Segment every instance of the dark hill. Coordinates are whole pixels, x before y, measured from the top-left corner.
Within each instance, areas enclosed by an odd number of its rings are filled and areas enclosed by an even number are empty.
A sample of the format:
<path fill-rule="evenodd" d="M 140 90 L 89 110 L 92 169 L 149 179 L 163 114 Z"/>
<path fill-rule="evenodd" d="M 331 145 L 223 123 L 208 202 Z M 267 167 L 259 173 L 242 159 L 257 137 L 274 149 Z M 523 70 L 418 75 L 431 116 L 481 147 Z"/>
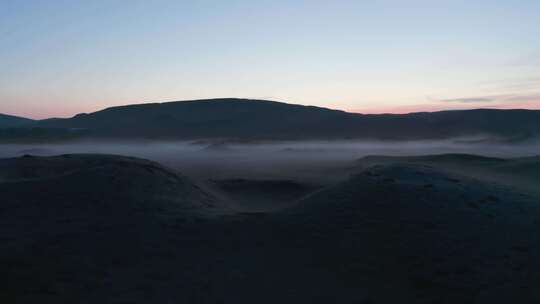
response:
<path fill-rule="evenodd" d="M 26 126 L 30 124 L 35 121 L 30 119 L 14 116 L 2 114 L 0 114 L 0 128 L 8 128 Z"/>
<path fill-rule="evenodd" d="M 154 259 L 164 261 L 164 248 L 170 242 L 163 233 L 165 227 L 210 218 L 225 211 L 216 198 L 185 177 L 150 161 L 128 157 L 100 155 L 65 155 L 52 157 L 39 157 L 27 156 L 9 159 L 0 159 L 0 229 L 2 237 L 0 289 L 0 303 L 48 303 L 69 302 L 92 303 L 97 301 L 79 296 L 86 290 L 93 295 L 110 275 L 123 272 L 110 269 L 155 269 L 144 265 Z M 125 273 L 117 282 L 133 282 L 133 275 Z"/>
<path fill-rule="evenodd" d="M 364 169 L 371 166 L 382 165 L 409 164 L 421 165 L 429 167 L 456 173 L 464 174 L 510 186 L 538 193 L 540 189 L 538 187 L 540 180 L 540 157 L 504 158 L 496 158 L 465 154 L 442 154 L 438 155 L 414 156 L 395 157 L 391 156 L 366 156 L 357 161 L 358 169 Z"/>
<path fill-rule="evenodd" d="M 55 216 L 83 210 L 92 214 L 99 213 L 109 216 L 127 216 L 140 213 L 148 215 L 171 214 L 186 212 L 200 213 L 218 207 L 217 200 L 187 178 L 154 162 L 130 157 L 107 155 L 76 154 L 51 157 L 39 157 L 27 155 L 18 158 L 0 159 L 0 191 L 2 198 L 4 211 L 9 212 L 11 207 L 24 208 L 34 208 L 38 215 L 42 216 L 45 212 Z"/>
<path fill-rule="evenodd" d="M 233 99 L 231 98 L 131 105 L 111 108 L 88 114 L 79 114 L 72 118 L 42 121 L 36 125 L 45 128 L 64 128 L 88 131 L 90 136 L 99 137 L 127 138 L 196 139 L 204 138 L 253 139 L 343 139 L 350 138 L 373 139 L 439 139 L 466 136 L 483 136 L 507 140 L 520 140 L 538 136 L 540 132 L 540 111 L 526 110 L 497 110 L 487 109 L 422 113 L 367 115 L 357 114 L 317 107 L 296 105 L 271 101 L 259 100 Z"/>
<path fill-rule="evenodd" d="M 513 300 L 522 303 L 535 303 L 539 298 L 536 292 L 538 265 L 537 261 L 540 239 L 537 233 L 540 208 L 535 197 L 521 194 L 488 182 L 442 171 L 417 164 L 393 164 L 370 167 L 344 182 L 313 194 L 283 215 L 284 230 L 288 238 L 323 256 L 318 264 L 335 270 L 327 264 L 338 263 L 343 266 L 336 274 L 344 286 L 364 284 L 370 292 L 371 303 L 393 303 L 400 301 L 407 303 L 504 303 Z M 320 248 L 311 243 L 309 239 L 317 239 Z"/>

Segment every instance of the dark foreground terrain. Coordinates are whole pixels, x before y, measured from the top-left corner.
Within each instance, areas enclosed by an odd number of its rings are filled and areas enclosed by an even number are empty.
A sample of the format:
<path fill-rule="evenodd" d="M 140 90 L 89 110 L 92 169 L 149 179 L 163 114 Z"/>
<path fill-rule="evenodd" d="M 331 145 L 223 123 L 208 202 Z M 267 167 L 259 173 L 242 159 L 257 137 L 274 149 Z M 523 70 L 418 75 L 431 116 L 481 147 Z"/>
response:
<path fill-rule="evenodd" d="M 540 185 L 540 159 L 497 159 L 458 154 L 408 158 L 384 157 L 366 157 L 347 166 L 348 180 L 318 184 L 300 179 L 280 180 L 234 178 L 205 180 L 184 175 L 150 161 L 120 156 L 71 154 L 51 157 L 26 156 L 0 160 L 0 239 L 2 246 L 0 253 L 0 303 L 540 303 L 540 204 L 535 185 Z"/>

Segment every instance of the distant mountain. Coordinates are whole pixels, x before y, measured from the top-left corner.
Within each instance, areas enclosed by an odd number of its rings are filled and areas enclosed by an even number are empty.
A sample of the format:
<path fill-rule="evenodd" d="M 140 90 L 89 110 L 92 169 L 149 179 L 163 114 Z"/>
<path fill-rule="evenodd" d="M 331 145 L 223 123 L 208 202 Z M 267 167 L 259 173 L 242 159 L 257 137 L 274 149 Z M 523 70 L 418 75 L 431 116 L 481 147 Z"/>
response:
<path fill-rule="evenodd" d="M 179 139 L 221 138 L 246 140 L 257 139 L 386 139 L 390 140 L 433 139 L 473 136 L 479 136 L 505 140 L 521 140 L 540 136 L 540 111 L 528 110 L 503 110 L 487 109 L 413 113 L 409 114 L 395 114 L 365 115 L 311 106 L 296 105 L 272 101 L 227 98 L 132 105 L 108 108 L 94 113 L 77 115 L 72 118 L 41 121 L 35 125 L 42 128 L 59 128 L 75 130 L 85 130 L 87 136 L 118 138 Z"/>
<path fill-rule="evenodd" d="M 30 119 L 14 116 L 2 114 L 0 114 L 0 128 L 5 128 L 18 127 L 25 126 L 30 124 L 34 121 Z"/>

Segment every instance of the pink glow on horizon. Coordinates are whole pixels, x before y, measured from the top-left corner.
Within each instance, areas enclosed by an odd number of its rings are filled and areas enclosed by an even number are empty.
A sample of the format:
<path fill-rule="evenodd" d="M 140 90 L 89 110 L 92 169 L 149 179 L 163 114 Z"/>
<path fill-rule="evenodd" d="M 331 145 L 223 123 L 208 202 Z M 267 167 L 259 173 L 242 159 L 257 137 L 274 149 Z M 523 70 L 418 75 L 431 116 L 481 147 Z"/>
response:
<path fill-rule="evenodd" d="M 42 108 L 38 108 L 36 109 L 25 109 L 17 110 L 19 109 L 8 110 L 4 112 L 0 112 L 2 114 L 17 116 L 27 118 L 39 120 L 41 119 L 56 118 L 68 118 L 72 117 L 77 114 L 85 111 L 78 111 L 71 109 Z"/>
<path fill-rule="evenodd" d="M 376 107 L 349 109 L 345 111 L 354 113 L 369 114 L 403 114 L 419 112 L 433 112 L 449 110 L 461 110 L 485 108 L 494 109 L 523 109 L 540 110 L 540 102 L 520 102 L 522 103 L 500 104 L 484 104 L 466 105 L 460 104 L 452 106 L 445 104 L 433 104 L 411 105 L 390 106 Z"/>

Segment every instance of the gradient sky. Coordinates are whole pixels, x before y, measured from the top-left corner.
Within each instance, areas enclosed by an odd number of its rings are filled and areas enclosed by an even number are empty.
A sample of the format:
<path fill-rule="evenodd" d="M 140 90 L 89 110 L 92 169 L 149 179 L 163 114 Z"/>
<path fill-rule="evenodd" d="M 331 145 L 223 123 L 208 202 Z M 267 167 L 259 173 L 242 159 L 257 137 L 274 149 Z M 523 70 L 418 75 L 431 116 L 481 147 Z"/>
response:
<path fill-rule="evenodd" d="M 121 104 L 221 97 L 262 98 L 369 113 L 427 111 L 447 109 L 489 107 L 508 108 L 540 108 L 540 0 L 419 1 L 415 0 L 329 1 L 262 0 L 195 1 L 47 0 L 0 0 L 0 113 L 39 118 L 55 116 L 63 117 Z"/>

